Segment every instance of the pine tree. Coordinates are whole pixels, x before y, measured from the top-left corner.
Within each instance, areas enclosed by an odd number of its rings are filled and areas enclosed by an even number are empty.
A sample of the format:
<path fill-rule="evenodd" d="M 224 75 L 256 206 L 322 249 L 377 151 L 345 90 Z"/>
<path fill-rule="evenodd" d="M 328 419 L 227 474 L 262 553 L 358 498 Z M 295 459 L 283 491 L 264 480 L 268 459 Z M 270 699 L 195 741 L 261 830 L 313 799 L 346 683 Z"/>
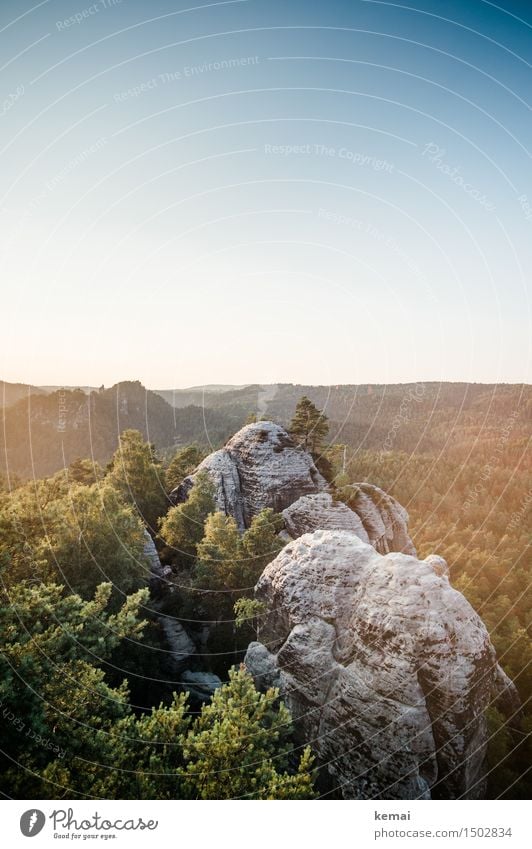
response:
<path fill-rule="evenodd" d="M 252 678 L 243 667 L 230 669 L 228 684 L 216 691 L 210 704 L 204 707 L 184 744 L 188 792 L 193 799 L 233 799 L 237 798 L 256 799 L 314 799 L 312 768 L 313 760 L 309 749 L 304 750 L 296 774 L 289 772 L 290 757 L 292 753 L 290 712 L 280 700 L 278 690 L 272 688 L 262 695 L 255 689 Z"/>
<path fill-rule="evenodd" d="M 319 453 L 320 450 L 329 430 L 327 417 L 319 410 L 307 396 L 302 396 L 297 404 L 295 412 L 289 427 L 289 433 L 298 446 L 313 454 Z"/>
<path fill-rule="evenodd" d="M 203 459 L 205 455 L 204 450 L 196 444 L 192 444 L 184 447 L 176 452 L 171 461 L 166 471 L 166 484 L 169 491 L 171 491 L 179 485 L 187 475 L 191 474 Z"/>
<path fill-rule="evenodd" d="M 155 533 L 159 519 L 166 511 L 168 504 L 163 466 L 157 456 L 153 445 L 144 441 L 142 434 L 138 431 L 132 429 L 124 431 L 120 436 L 119 446 L 110 463 L 107 479 L 117 490 L 128 503 L 132 503 L 145 522 L 149 530 Z"/>
<path fill-rule="evenodd" d="M 240 596 L 250 595 L 265 566 L 276 557 L 282 546 L 277 534 L 282 520 L 272 509 L 266 509 L 253 518 L 249 529 L 241 535 L 233 518 L 220 512 L 213 513 L 206 519 L 204 536 L 197 548 L 197 559 L 194 582 L 197 589 L 206 591 L 200 602 L 201 608 L 210 614 L 213 620 L 229 620 L 232 615 L 234 602 Z"/>
<path fill-rule="evenodd" d="M 194 484 L 185 502 L 170 508 L 166 516 L 161 520 L 159 533 L 165 544 L 173 549 L 173 561 L 183 566 L 191 566 L 196 553 L 196 549 L 204 535 L 204 524 L 207 516 L 215 511 L 214 487 L 207 472 L 201 471 L 195 477 Z"/>

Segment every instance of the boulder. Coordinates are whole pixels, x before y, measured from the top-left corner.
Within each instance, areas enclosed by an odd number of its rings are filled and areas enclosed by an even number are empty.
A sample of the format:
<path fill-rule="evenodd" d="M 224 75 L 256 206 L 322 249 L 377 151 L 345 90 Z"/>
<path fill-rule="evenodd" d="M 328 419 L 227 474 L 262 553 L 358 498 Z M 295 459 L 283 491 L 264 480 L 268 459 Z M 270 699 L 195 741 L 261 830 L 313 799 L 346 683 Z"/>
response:
<path fill-rule="evenodd" d="M 282 513 L 288 535 L 293 539 L 316 530 L 345 530 L 354 533 L 363 541 L 370 544 L 382 554 L 392 551 L 398 551 L 415 556 L 416 551 L 407 531 L 408 513 L 398 502 L 379 488 L 368 484 L 356 484 L 353 488 L 352 500 L 355 504 L 356 511 L 340 501 L 334 501 L 332 495 L 326 492 L 303 496 L 285 509 Z"/>
<path fill-rule="evenodd" d="M 215 486 L 216 508 L 234 517 L 241 531 L 249 526 L 253 517 L 263 509 L 270 508 L 280 512 L 303 495 L 327 490 L 327 483 L 318 471 L 310 454 L 295 446 L 288 434 L 280 425 L 268 421 L 249 424 L 236 433 L 224 448 L 211 454 L 203 460 L 194 474 L 186 478 L 171 494 L 172 502 L 177 503 L 186 500 L 193 484 L 195 475 L 200 471 L 208 472 Z"/>
<path fill-rule="evenodd" d="M 350 506 L 359 517 L 363 524 L 371 544 L 379 553 L 384 554 L 395 551 L 416 556 L 416 550 L 408 533 L 408 514 L 406 510 L 398 501 L 378 487 L 368 483 L 357 483 L 349 487 L 351 494 L 349 501 Z"/>
<path fill-rule="evenodd" d="M 200 703 L 204 703 L 209 701 L 216 690 L 222 686 L 222 680 L 216 675 L 209 672 L 195 671 L 187 670 L 181 674 L 181 689 L 188 692 L 193 702 Z"/>
<path fill-rule="evenodd" d="M 303 496 L 284 510 L 282 514 L 285 524 L 285 528 L 291 538 L 296 539 L 306 533 L 310 533 L 320 529 L 325 530 L 345 530 L 354 533 L 365 542 L 369 544 L 369 537 L 359 516 L 345 504 L 340 501 L 334 501 L 330 493 L 324 492 L 318 494 Z"/>
<path fill-rule="evenodd" d="M 350 506 L 334 501 L 326 481 L 317 469 L 310 454 L 295 446 L 289 435 L 280 425 L 265 421 L 247 425 L 235 434 L 224 448 L 207 456 L 192 475 L 185 478 L 171 493 L 173 504 L 186 501 L 198 472 L 206 470 L 214 484 L 216 505 L 218 509 L 234 517 L 240 530 L 248 528 L 253 517 L 263 509 L 270 508 L 283 513 L 286 529 L 283 539 L 290 539 L 318 529 L 350 530 L 384 554 L 390 551 L 401 551 L 415 556 L 416 552 L 407 530 L 408 512 L 392 497 L 377 487 L 366 483 L 355 484 L 350 487 Z"/>
<path fill-rule="evenodd" d="M 309 742 L 315 752 L 329 796 L 372 799 L 481 798 L 485 788 L 484 768 L 487 740 L 485 709 L 495 701 L 503 710 L 518 709 L 517 691 L 498 665 L 486 627 L 464 597 L 452 587 L 433 557 L 424 562 L 399 552 L 382 555 L 353 532 L 342 530 L 317 530 L 289 543 L 264 571 L 256 587 L 256 597 L 266 605 L 266 617 L 261 617 L 258 641 L 249 646 L 245 661 L 259 688 L 277 684 L 293 716 L 300 740 Z"/>
<path fill-rule="evenodd" d="M 171 671 L 176 674 L 185 669 L 189 664 L 191 659 L 196 653 L 196 646 L 179 620 L 165 614 L 160 614 L 158 618 L 169 648 L 169 658 Z"/>

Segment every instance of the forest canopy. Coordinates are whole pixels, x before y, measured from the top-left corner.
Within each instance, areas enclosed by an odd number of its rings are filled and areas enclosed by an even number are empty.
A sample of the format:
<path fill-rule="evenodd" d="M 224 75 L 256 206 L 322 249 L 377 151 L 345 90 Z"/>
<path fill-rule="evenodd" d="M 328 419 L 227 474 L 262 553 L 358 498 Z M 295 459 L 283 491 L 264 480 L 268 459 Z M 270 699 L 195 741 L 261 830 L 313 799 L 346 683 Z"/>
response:
<path fill-rule="evenodd" d="M 1 782 L 17 798 L 55 798 L 60 791 L 73 798 L 312 798 L 318 793 L 313 755 L 295 737 L 289 712 L 274 689 L 259 693 L 241 663 L 265 609 L 253 597 L 253 588 L 265 567 L 282 548 L 280 517 L 271 509 L 260 511 L 244 531 L 217 509 L 213 481 L 200 471 L 186 501 L 176 504 L 171 491 L 198 467 L 207 450 L 195 440 L 161 451 L 136 429 L 126 428 L 105 464 L 78 455 L 67 467 L 30 482 L 5 477 L 0 487 L 0 626 L 5 639 L 0 662 Z M 310 451 L 337 499 L 349 502 L 351 484 L 368 481 L 385 489 L 409 510 L 411 534 L 421 558 L 436 551 L 449 562 L 452 584 L 466 596 L 485 622 L 503 668 L 518 687 L 524 711 L 518 746 L 497 710 L 490 710 L 489 795 L 523 798 L 531 792 L 526 773 L 531 754 L 532 646 L 529 511 L 532 504 L 531 472 L 520 412 L 503 427 L 490 427 L 472 442 L 467 423 L 445 453 L 425 447 L 414 452 L 400 449 L 418 432 L 421 401 L 410 395 L 411 420 L 390 418 L 379 447 L 361 447 L 355 433 L 350 440 L 349 422 L 340 428 L 306 396 L 292 407 L 291 439 Z M 182 623 L 199 649 L 191 676 L 201 684 L 182 686 L 168 640 L 185 639 L 183 630 L 169 634 L 168 622 Z M 152 570 L 154 549 L 162 567 L 156 578 Z M 465 462 L 463 448 L 470 443 Z"/>

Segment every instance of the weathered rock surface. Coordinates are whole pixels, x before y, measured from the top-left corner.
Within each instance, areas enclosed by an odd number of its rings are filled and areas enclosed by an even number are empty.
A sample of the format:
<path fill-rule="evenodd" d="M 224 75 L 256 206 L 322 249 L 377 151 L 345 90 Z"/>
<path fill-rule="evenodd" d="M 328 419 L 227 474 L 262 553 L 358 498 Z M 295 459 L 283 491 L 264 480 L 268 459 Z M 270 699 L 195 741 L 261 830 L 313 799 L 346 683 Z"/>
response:
<path fill-rule="evenodd" d="M 519 704 L 514 686 L 500 669 L 485 626 L 463 596 L 451 587 L 439 558 L 422 561 L 400 553 L 380 554 L 352 532 L 319 530 L 289 543 L 264 571 L 256 587 L 256 596 L 267 605 L 268 614 L 262 621 L 258 641 L 250 645 L 245 660 L 259 687 L 277 685 L 293 714 L 300 737 L 311 744 L 328 779 L 331 793 L 346 798 L 480 798 L 484 790 L 484 766 L 487 738 L 484 710 L 495 698 L 502 710 Z"/>
<path fill-rule="evenodd" d="M 181 688 L 187 691 L 194 702 L 204 703 L 210 700 L 216 689 L 222 686 L 222 681 L 217 675 L 207 672 L 186 670 L 181 676 Z"/>
<path fill-rule="evenodd" d="M 362 521 L 371 545 L 382 555 L 394 551 L 416 556 L 416 550 L 408 534 L 408 514 L 406 510 L 398 501 L 378 487 L 368 483 L 359 483 L 351 485 L 352 494 L 350 501 L 350 505 Z"/>
<path fill-rule="evenodd" d="M 291 539 L 296 539 L 306 533 L 311 533 L 317 530 L 345 530 L 354 533 L 367 544 L 370 540 L 362 522 L 357 514 L 341 501 L 334 501 L 330 493 L 325 492 L 301 497 L 282 512 L 286 530 Z"/>
<path fill-rule="evenodd" d="M 318 471 L 310 454 L 295 446 L 285 430 L 274 422 L 259 422 L 243 427 L 222 449 L 211 454 L 201 463 L 194 474 L 187 477 L 170 495 L 175 504 L 187 499 L 198 471 L 206 471 L 214 482 L 217 508 L 235 518 L 240 529 L 248 528 L 252 518 L 263 509 L 268 507 L 283 513 L 288 538 L 296 538 L 304 533 L 320 529 L 351 530 L 381 553 L 398 550 L 415 556 L 416 552 L 407 530 L 408 515 L 405 509 L 392 497 L 377 487 L 365 482 L 351 486 L 351 507 L 333 500 L 326 481 Z"/>
<path fill-rule="evenodd" d="M 196 472 L 207 471 L 215 484 L 215 496 L 218 509 L 235 518 L 239 527 L 243 529 L 248 527 L 254 515 L 267 507 L 279 512 L 303 495 L 327 490 L 327 483 L 317 469 L 310 454 L 295 446 L 290 437 L 282 427 L 272 422 L 258 422 L 246 426 L 236 433 L 224 448 L 209 455 L 199 466 Z M 193 475 L 185 479 L 170 495 L 176 504 L 186 499 L 195 479 Z"/>
<path fill-rule="evenodd" d="M 144 543 L 143 554 L 149 568 L 149 581 L 154 585 L 165 581 L 171 574 L 171 567 L 162 565 L 154 541 L 149 533 L 145 528 L 144 533 Z"/>
<path fill-rule="evenodd" d="M 189 664 L 191 659 L 196 653 L 196 646 L 181 623 L 175 618 L 165 615 L 160 615 L 158 618 L 169 648 L 169 659 L 172 670 L 175 673 L 182 672 Z"/>
<path fill-rule="evenodd" d="M 196 646 L 179 620 L 161 613 L 157 618 L 164 634 L 168 647 L 168 659 L 171 670 L 175 675 L 186 668 L 192 656 L 196 654 Z M 149 581 L 152 591 L 157 592 L 161 587 L 167 588 L 167 580 L 171 574 L 171 567 L 162 564 L 153 540 L 149 533 L 144 530 L 145 540 L 143 553 L 150 570 Z"/>
<path fill-rule="evenodd" d="M 363 542 L 369 542 L 378 552 L 384 554 L 394 550 L 415 556 L 416 550 L 409 536 L 407 527 L 408 515 L 405 509 L 392 497 L 377 487 L 364 483 L 354 485 L 352 498 L 355 505 L 353 510 L 341 501 L 334 501 L 331 495 L 325 492 L 301 497 L 295 502 L 287 507 L 282 513 L 289 536 L 293 539 L 316 530 L 344 530 L 354 532 Z"/>

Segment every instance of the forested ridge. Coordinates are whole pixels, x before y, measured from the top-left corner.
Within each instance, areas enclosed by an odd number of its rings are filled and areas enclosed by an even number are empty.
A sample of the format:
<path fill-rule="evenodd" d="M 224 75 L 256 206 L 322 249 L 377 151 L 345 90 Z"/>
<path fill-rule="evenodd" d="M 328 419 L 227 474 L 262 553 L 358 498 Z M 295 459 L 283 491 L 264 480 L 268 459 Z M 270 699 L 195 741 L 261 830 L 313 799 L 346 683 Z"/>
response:
<path fill-rule="evenodd" d="M 526 447 L 532 423 L 532 389 L 528 385 L 447 383 L 309 387 L 290 384 L 257 385 L 228 389 L 150 391 L 137 381 L 128 381 L 87 393 L 78 388 L 50 391 L 20 384 L 5 384 L 0 399 L 3 422 L 3 450 L 0 455 L 0 471 L 27 479 L 51 474 L 80 457 L 91 457 L 99 463 L 107 464 L 118 445 L 119 434 L 129 428 L 137 429 L 156 446 L 164 458 L 170 458 L 177 448 L 194 442 L 211 449 L 219 447 L 251 416 L 267 417 L 287 426 L 299 398 L 305 394 L 329 419 L 329 441 L 348 445 L 358 450 L 397 451 L 441 455 L 446 459 L 466 459 L 471 451 L 497 445 L 503 430 L 510 426 L 512 444 L 522 440 Z"/>
<path fill-rule="evenodd" d="M 240 663 L 261 611 L 252 598 L 252 586 L 279 549 L 279 517 L 269 509 L 261 512 L 242 535 L 233 519 L 215 511 L 211 481 L 201 475 L 185 504 L 173 504 L 168 494 L 210 450 L 204 421 L 212 423 L 215 448 L 248 418 L 260 418 L 255 388 L 242 404 L 174 409 L 162 398 L 133 383 L 90 394 L 66 392 L 65 430 L 57 432 L 58 393 L 19 400 L 5 411 L 8 468 L 0 493 L 0 565 L 4 646 L 0 661 L 0 708 L 2 712 L 2 787 L 7 795 L 30 798 L 90 796 L 120 798 L 308 798 L 317 793 L 311 753 L 294 741 L 289 714 L 274 691 L 260 695 Z M 409 511 L 411 535 L 421 558 L 435 551 L 448 561 L 452 584 L 463 592 L 486 623 L 502 666 L 518 687 L 525 713 L 518 726 L 510 729 L 496 710 L 490 710 L 489 795 L 526 798 L 530 792 L 532 648 L 530 534 L 532 483 L 529 442 L 532 409 L 530 387 L 413 384 L 405 387 L 357 389 L 354 403 L 352 388 L 316 388 L 313 400 L 329 410 L 329 435 L 308 446 L 339 499 L 350 501 L 352 483 L 371 482 L 395 497 Z M 160 617 L 167 615 L 186 622 L 201 648 L 201 667 L 228 682 L 203 703 L 177 686 Z M 294 411 L 302 387 L 280 387 L 263 414 L 287 424 Z M 155 540 L 171 592 L 163 592 L 151 576 L 146 551 L 146 528 Z M 38 472 L 32 479 L 28 432 Z"/>

